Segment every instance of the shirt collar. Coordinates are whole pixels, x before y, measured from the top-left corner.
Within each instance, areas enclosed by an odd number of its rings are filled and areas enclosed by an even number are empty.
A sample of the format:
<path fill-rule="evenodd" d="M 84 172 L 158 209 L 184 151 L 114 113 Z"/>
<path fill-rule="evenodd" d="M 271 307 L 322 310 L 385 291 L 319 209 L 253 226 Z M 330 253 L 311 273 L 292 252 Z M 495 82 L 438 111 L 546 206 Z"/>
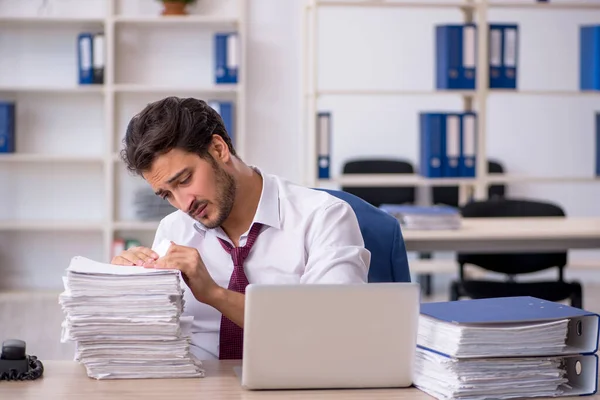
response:
<path fill-rule="evenodd" d="M 280 229 L 281 227 L 279 199 L 279 193 L 277 184 L 272 176 L 264 173 L 257 167 L 252 166 L 250 167 L 262 176 L 262 188 L 259 202 L 252 224 L 258 223 L 275 228 Z M 194 224 L 194 228 L 201 233 L 205 233 L 208 229 L 201 223 L 197 221 Z"/>

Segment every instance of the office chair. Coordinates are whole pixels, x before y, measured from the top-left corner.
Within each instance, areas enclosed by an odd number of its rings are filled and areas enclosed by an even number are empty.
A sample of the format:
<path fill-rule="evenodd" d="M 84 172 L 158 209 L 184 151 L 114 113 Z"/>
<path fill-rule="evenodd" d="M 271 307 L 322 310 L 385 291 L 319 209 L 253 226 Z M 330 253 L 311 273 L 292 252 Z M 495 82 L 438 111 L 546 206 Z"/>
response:
<path fill-rule="evenodd" d="M 366 201 L 376 207 L 378 207 L 382 204 L 401 204 L 408 203 L 413 204 L 415 201 L 415 187 L 392 187 L 388 186 L 380 187 L 346 187 L 342 186 L 342 191 L 352 194 Z M 403 160 L 379 159 L 364 159 L 360 160 L 353 160 L 344 164 L 343 169 L 343 174 L 414 174 L 414 168 L 412 164 Z"/>
<path fill-rule="evenodd" d="M 342 191 L 318 188 L 317 189 L 328 193 L 348 203 L 352 208 L 357 218 L 366 248 L 371 252 L 371 259 L 367 282 L 410 282 L 411 280 L 407 255 L 399 222 L 395 218 L 358 197 L 352 194 Z"/>
<path fill-rule="evenodd" d="M 455 207 L 459 207 L 459 190 L 458 186 L 434 186 L 432 189 L 432 200 L 433 204 L 443 204 Z M 488 187 L 488 198 L 492 199 L 495 198 L 501 198 L 505 197 L 506 188 L 505 185 L 492 185 Z M 488 173 L 504 173 L 504 168 L 502 164 L 496 161 L 488 161 Z"/>
<path fill-rule="evenodd" d="M 459 280 L 451 283 L 451 300 L 457 300 L 463 296 L 479 299 L 484 298 L 520 296 L 532 296 L 551 301 L 561 301 L 569 298 L 573 307 L 582 308 L 582 288 L 579 282 L 564 282 L 564 269 L 567 263 L 567 252 L 550 252 L 546 253 L 460 254 L 456 254 L 459 265 Z M 549 216 L 564 217 L 565 213 L 562 208 L 557 205 L 547 202 L 528 200 L 504 199 L 492 199 L 483 201 L 474 201 L 462 207 L 461 211 L 464 218 L 490 217 L 494 218 L 511 217 L 540 217 Z M 503 282 L 465 279 L 463 267 L 467 264 L 472 264 L 484 269 L 506 275 L 508 279 Z M 554 281 L 515 282 L 515 276 L 521 274 L 528 274 L 548 269 L 558 267 L 559 277 Z"/>

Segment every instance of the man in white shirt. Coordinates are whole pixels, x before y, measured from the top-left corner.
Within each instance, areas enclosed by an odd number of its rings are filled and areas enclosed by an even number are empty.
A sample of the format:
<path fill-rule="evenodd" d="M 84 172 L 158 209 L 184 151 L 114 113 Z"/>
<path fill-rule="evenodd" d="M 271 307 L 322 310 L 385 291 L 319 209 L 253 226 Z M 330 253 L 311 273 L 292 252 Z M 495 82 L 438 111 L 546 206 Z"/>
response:
<path fill-rule="evenodd" d="M 366 283 L 371 255 L 365 247 L 355 214 L 347 203 L 324 192 L 299 186 L 245 164 L 237 155 L 218 113 L 201 100 L 170 97 L 149 105 L 132 119 L 127 129 L 122 156 L 129 169 L 143 177 L 158 195 L 166 199 L 179 210 L 161 220 L 152 248 L 165 239 L 173 243 L 162 259 L 151 249 L 139 247 L 124 252 L 112 260 L 113 264 L 179 269 L 186 283 L 185 298 L 185 314 L 195 316 L 192 331 L 192 352 L 200 359 L 241 359 L 244 316 L 244 294 L 247 283 L 291 284 L 296 283 Z"/>

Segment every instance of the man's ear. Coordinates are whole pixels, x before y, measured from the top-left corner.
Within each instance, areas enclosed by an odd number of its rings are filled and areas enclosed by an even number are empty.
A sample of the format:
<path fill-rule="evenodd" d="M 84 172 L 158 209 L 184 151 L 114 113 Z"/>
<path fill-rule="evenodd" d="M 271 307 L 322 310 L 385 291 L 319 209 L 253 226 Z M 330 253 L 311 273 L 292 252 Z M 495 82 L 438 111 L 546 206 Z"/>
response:
<path fill-rule="evenodd" d="M 215 134 L 212 136 L 211 151 L 213 158 L 219 161 L 226 163 L 230 161 L 231 155 L 229 148 L 221 136 Z"/>

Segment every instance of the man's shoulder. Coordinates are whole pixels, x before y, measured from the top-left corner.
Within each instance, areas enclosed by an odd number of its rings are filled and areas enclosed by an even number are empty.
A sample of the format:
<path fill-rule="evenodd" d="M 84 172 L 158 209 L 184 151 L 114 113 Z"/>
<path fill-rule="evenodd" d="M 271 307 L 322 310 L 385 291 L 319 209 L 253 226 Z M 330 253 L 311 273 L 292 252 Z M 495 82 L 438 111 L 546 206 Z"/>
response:
<path fill-rule="evenodd" d="M 177 210 L 167 215 L 160 220 L 158 230 L 169 230 L 173 229 L 178 230 L 182 230 L 188 228 L 193 228 L 194 221 L 190 218 L 187 214 L 180 210 Z"/>

